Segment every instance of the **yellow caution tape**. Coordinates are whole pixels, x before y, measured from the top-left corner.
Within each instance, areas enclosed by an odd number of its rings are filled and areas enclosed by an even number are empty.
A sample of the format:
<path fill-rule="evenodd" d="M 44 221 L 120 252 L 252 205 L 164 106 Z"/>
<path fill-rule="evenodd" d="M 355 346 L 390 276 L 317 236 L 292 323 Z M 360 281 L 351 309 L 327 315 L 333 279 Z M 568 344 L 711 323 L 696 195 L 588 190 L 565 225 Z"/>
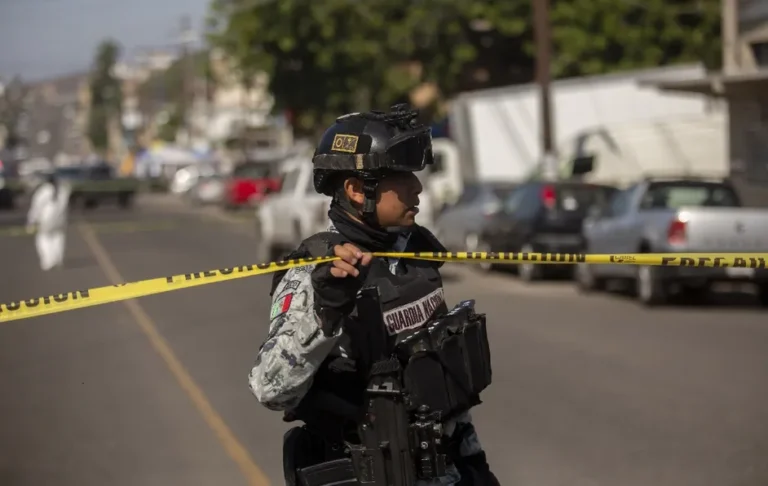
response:
<path fill-rule="evenodd" d="M 304 258 L 191 273 L 102 287 L 74 291 L 19 301 L 0 305 L 0 323 L 67 311 L 209 284 L 276 272 L 281 270 L 338 260 L 338 256 L 337 257 Z M 728 267 L 765 269 L 768 253 L 668 254 L 605 254 L 601 255 L 552 253 L 492 252 L 432 252 L 398 253 L 373 253 L 374 257 L 400 258 L 448 262 L 475 262 L 490 261 L 502 264 L 530 263 L 535 264 L 615 264 L 723 268 Z"/>

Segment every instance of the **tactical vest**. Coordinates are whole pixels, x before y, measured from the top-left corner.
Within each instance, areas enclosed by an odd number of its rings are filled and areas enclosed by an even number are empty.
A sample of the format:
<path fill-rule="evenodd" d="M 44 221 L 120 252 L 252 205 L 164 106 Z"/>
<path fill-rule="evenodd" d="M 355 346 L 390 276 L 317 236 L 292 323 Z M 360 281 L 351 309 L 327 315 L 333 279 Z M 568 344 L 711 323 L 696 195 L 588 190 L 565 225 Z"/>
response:
<path fill-rule="evenodd" d="M 425 404 L 432 410 L 441 410 L 446 419 L 479 403 L 478 393 L 472 391 L 472 378 L 458 378 L 472 373 L 470 360 L 475 359 L 475 388 L 485 388 L 490 381 L 490 360 L 483 318 L 482 334 L 474 337 L 480 344 L 466 354 L 461 349 L 468 343 L 448 340 L 446 348 L 432 351 L 426 348 L 434 348 L 435 328 L 430 331 L 424 328 L 435 316 L 447 314 L 442 278 L 434 261 L 404 260 L 394 275 L 390 270 L 387 261 L 381 258 L 374 258 L 367 270 L 363 287 L 377 287 L 381 313 L 363 318 L 356 307 L 343 331 L 349 338 L 348 358 L 333 356 L 327 358 L 315 375 L 311 389 L 298 406 L 285 414 L 284 421 L 302 420 L 306 426 L 332 443 L 356 442 L 358 425 L 363 416 L 366 389 L 377 369 L 386 371 L 388 357 L 398 357 L 409 364 L 402 375 L 414 398 L 413 409 Z M 335 233 L 320 233 L 305 240 L 302 245 L 312 257 L 325 256 L 333 246 L 344 241 L 343 236 Z M 447 333 L 443 325 L 437 333 Z"/>

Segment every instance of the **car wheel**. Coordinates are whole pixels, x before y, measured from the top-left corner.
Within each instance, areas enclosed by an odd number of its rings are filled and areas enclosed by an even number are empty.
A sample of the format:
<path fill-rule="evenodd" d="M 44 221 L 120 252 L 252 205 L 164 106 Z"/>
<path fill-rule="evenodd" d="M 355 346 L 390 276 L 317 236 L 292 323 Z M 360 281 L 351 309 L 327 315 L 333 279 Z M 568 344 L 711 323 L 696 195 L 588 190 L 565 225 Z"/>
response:
<path fill-rule="evenodd" d="M 528 263 L 520 263 L 518 266 L 518 275 L 521 280 L 527 282 L 534 282 L 542 279 L 543 275 L 543 271 L 542 264 Z M 522 253 L 534 253 L 535 251 L 531 244 L 524 244 L 520 251 Z"/>
<path fill-rule="evenodd" d="M 264 263 L 270 262 L 273 252 L 272 245 L 264 239 L 262 224 L 259 218 L 256 218 L 256 221 L 254 225 L 254 235 L 256 242 L 255 258 L 257 262 Z"/>
<path fill-rule="evenodd" d="M 652 266 L 645 265 L 637 267 L 636 284 L 636 291 L 639 301 L 646 306 L 656 306 L 664 304 L 667 299 L 667 291 L 665 282 L 658 278 L 658 270 Z"/>
<path fill-rule="evenodd" d="M 684 285 L 680 290 L 679 294 L 687 303 L 700 305 L 708 303 L 710 300 L 710 285 L 705 283 L 706 284 L 690 285 Z"/>
<path fill-rule="evenodd" d="M 465 238 L 465 246 L 467 252 L 487 252 L 491 251 L 490 246 L 487 242 L 483 241 L 479 235 L 470 232 Z M 489 272 L 495 269 L 495 265 L 487 261 L 484 260 L 476 265 L 478 269 L 484 272 Z"/>
<path fill-rule="evenodd" d="M 585 293 L 601 290 L 605 287 L 605 280 L 602 278 L 596 277 L 590 265 L 584 263 L 576 264 L 575 273 L 575 278 L 578 290 Z"/>
<path fill-rule="evenodd" d="M 122 209 L 128 209 L 132 206 L 133 202 L 133 195 L 131 194 L 119 194 L 118 197 L 118 206 Z"/>
<path fill-rule="evenodd" d="M 757 297 L 759 305 L 762 307 L 768 308 L 768 282 L 762 282 L 757 284 Z"/>
<path fill-rule="evenodd" d="M 484 272 L 490 272 L 496 269 L 498 265 L 486 260 L 482 260 L 477 264 L 480 270 Z M 484 252 L 488 253 L 492 251 L 490 244 L 482 240 L 481 239 L 478 243 L 475 251 L 480 252 Z"/>

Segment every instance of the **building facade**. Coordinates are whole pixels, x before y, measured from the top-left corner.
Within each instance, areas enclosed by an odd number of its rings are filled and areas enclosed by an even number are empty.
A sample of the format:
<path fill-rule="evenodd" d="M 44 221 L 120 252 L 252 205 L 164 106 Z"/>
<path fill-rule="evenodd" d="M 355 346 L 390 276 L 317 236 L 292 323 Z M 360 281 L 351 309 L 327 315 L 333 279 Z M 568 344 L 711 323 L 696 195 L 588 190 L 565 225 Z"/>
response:
<path fill-rule="evenodd" d="M 731 178 L 736 185 L 744 202 L 751 206 L 768 207 L 768 0 L 722 0 L 723 71 L 704 78 L 657 84 L 660 89 L 699 93 L 726 100 L 728 107 L 728 146 L 731 169 Z"/>
<path fill-rule="evenodd" d="M 64 163 L 82 158 L 90 152 L 90 145 L 87 138 L 87 127 L 89 104 L 88 73 L 80 73 L 30 84 L 25 101 L 25 113 L 20 121 L 19 132 L 26 141 L 26 153 L 24 158 L 44 158 L 54 162 L 60 160 Z"/>

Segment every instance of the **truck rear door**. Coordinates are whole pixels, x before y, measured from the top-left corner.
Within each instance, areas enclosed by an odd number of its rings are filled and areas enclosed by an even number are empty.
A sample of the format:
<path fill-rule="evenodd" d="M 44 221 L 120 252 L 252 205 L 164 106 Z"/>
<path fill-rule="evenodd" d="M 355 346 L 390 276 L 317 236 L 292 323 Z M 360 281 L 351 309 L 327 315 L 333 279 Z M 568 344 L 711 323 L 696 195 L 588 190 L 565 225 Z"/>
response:
<path fill-rule="evenodd" d="M 760 209 L 738 208 L 682 208 L 677 218 L 685 225 L 686 246 L 692 251 L 709 252 L 765 252 L 768 248 L 768 211 Z"/>

